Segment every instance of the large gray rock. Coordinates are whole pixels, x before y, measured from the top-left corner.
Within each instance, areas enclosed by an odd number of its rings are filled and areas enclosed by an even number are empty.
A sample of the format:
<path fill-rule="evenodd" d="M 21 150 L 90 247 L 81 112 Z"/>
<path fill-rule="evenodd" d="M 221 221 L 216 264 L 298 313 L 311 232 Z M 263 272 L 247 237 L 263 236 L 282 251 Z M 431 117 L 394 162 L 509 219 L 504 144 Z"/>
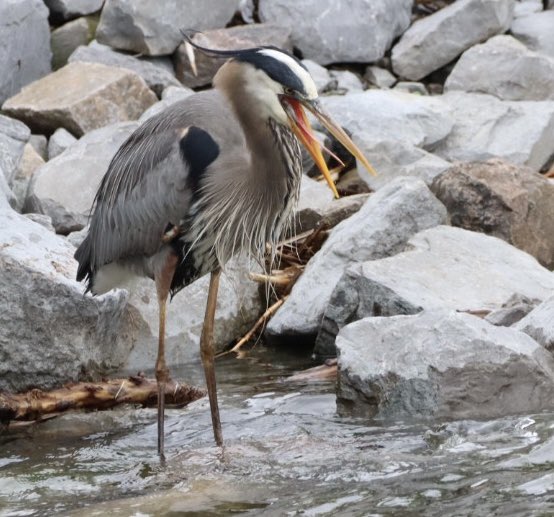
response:
<path fill-rule="evenodd" d="M 69 147 L 74 144 L 77 140 L 73 135 L 63 128 L 58 128 L 51 136 L 48 143 L 48 159 L 51 160 L 63 152 Z"/>
<path fill-rule="evenodd" d="M 515 37 L 523 42 L 531 49 L 548 55 L 554 58 L 554 10 L 546 11 L 519 18 L 514 21 L 511 27 L 511 32 Z"/>
<path fill-rule="evenodd" d="M 27 123 L 36 132 L 51 133 L 59 127 L 63 127 L 75 135 L 80 136 L 92 130 L 118 122 L 138 119 L 147 108 L 158 100 L 140 76 L 129 70 L 95 63 L 75 62 L 24 88 L 22 92 L 6 101 L 3 106 L 3 112 Z"/>
<path fill-rule="evenodd" d="M 485 93 L 493 95 L 504 100 L 554 100 L 554 58 L 528 50 L 527 47 L 511 36 L 500 35 L 492 38 L 483 44 L 472 47 L 462 55 L 449 76 L 445 84 L 445 91 L 460 90 L 468 92 Z"/>
<path fill-rule="evenodd" d="M 83 287 L 73 280 L 77 264 L 73 258 L 74 248 L 62 238 L 36 223 L 10 210 L 0 211 L 0 390 L 23 390 L 33 388 L 51 388 L 73 380 L 84 379 L 97 374 L 104 374 L 120 366 L 126 358 L 133 343 L 126 328 L 129 323 L 124 312 L 127 297 L 124 290 L 94 298 L 83 295 Z"/>
<path fill-rule="evenodd" d="M 434 180 L 431 189 L 447 208 L 452 225 L 461 227 L 469 230 L 478 231 L 501 238 L 532 255 L 542 264 L 550 269 L 554 268 L 554 186 L 542 175 L 527 167 L 516 166 L 501 160 L 496 159 L 482 162 L 458 163 Z"/>
<path fill-rule="evenodd" d="M 5 175 L 0 167 L 0 210 L 8 208 L 16 208 L 17 204 L 17 199 L 15 195 L 11 189 L 8 184 Z"/>
<path fill-rule="evenodd" d="M 440 99 L 451 108 L 454 126 L 448 137 L 434 149 L 434 153 L 449 161 L 480 161 L 495 157 L 501 157 L 514 163 L 527 165 L 538 171 L 545 165 L 552 155 L 552 143 L 554 139 L 554 101 L 502 101 L 491 95 L 459 92 L 447 92 Z"/>
<path fill-rule="evenodd" d="M 31 131 L 26 125 L 19 121 L 2 115 L 0 115 L 0 170 L 3 170 L 6 180 L 11 182 L 17 171 L 23 152 L 25 145 L 29 140 L 31 135 Z"/>
<path fill-rule="evenodd" d="M 511 414 L 536 412 L 554 408 L 554 358 L 526 334 L 510 328 L 496 327 L 474 316 L 448 311 L 439 310 L 424 312 L 415 316 L 369 318 L 353 323 L 342 329 L 337 339 L 339 375 L 337 397 L 338 412 L 383 418 L 428 417 L 451 419 L 493 418 Z"/>
<path fill-rule="evenodd" d="M 196 34 L 192 37 L 192 41 L 201 46 L 208 48 L 227 50 L 235 50 L 254 47 L 272 45 L 292 52 L 292 45 L 290 39 L 291 29 L 279 24 L 261 24 L 245 25 L 211 30 Z M 220 59 L 216 59 L 212 56 L 208 56 L 199 51 L 195 51 L 195 59 L 197 70 L 197 76 L 192 73 L 184 42 L 178 48 L 175 54 L 175 63 L 177 74 L 182 83 L 191 88 L 203 86 L 211 84 L 214 75 L 225 61 Z"/>
<path fill-rule="evenodd" d="M 433 147 L 447 137 L 453 126 L 453 121 L 449 114 L 449 108 L 438 99 L 388 90 L 369 90 L 361 93 L 352 93 L 341 96 L 330 96 L 322 98 L 323 104 L 337 122 L 351 132 L 352 136 L 359 141 L 369 140 L 376 141 L 402 141 L 407 144 L 423 147 Z"/>
<path fill-rule="evenodd" d="M 143 113 L 139 119 L 140 123 L 163 111 L 179 101 L 183 100 L 194 93 L 194 90 L 184 87 L 167 87 L 162 94 L 162 100 L 152 105 Z"/>
<path fill-rule="evenodd" d="M 50 72 L 51 68 L 50 34 L 48 22 L 48 12 L 42 0 L 1 0 L 0 5 L 0 66 L 0 105 L 8 98 L 15 94 L 24 86 Z"/>
<path fill-rule="evenodd" d="M 176 49 L 183 39 L 181 31 L 190 29 L 201 30 L 223 27 L 230 21 L 238 7 L 238 0 L 204 0 L 200 3 L 196 0 L 183 0 L 176 4 L 175 0 L 158 0 L 154 3 L 150 0 L 106 0 L 101 16 L 97 32 L 98 41 L 117 49 L 127 50 L 150 55 L 169 55 Z"/>
<path fill-rule="evenodd" d="M 421 230 L 441 224 L 445 221 L 446 211 L 421 180 L 409 178 L 398 178 L 371 196 L 362 208 L 358 212 L 335 227 L 319 252 L 311 259 L 302 275 L 295 284 L 287 300 L 267 325 L 267 335 L 273 338 L 297 335 L 313 338 L 318 331 L 324 312 L 333 292 L 343 273 L 350 265 L 358 262 L 390 256 L 404 249 L 409 238 Z"/>
<path fill-rule="evenodd" d="M 408 250 L 395 256 L 351 266 L 340 279 L 326 308 L 316 343 L 316 353 L 323 355 L 333 355 L 335 337 L 340 329 L 350 322 L 370 316 L 388 316 L 414 314 L 423 310 L 444 308 L 465 312 L 493 310 L 500 307 L 515 294 L 533 299 L 543 300 L 550 296 L 554 287 L 554 274 L 543 267 L 531 256 L 497 238 L 453 227 L 440 226 L 420 232 L 408 241 Z"/>
<path fill-rule="evenodd" d="M 359 62 L 366 63 L 373 62 L 381 58 L 389 48 L 394 39 L 405 31 L 410 23 L 412 0 L 352 0 L 346 4 L 332 0 L 321 0 L 317 2 L 310 0 L 259 0 L 259 16 L 262 21 L 275 23 L 292 28 L 292 38 L 294 46 L 300 50 L 305 58 L 311 59 L 321 64 L 340 62 Z"/>
<path fill-rule="evenodd" d="M 68 20 L 100 11 L 105 0 L 43 0 L 50 12 L 50 16 L 55 22 Z"/>
<path fill-rule="evenodd" d="M 132 122 L 127 122 L 106 127 L 90 132 L 61 154 L 49 161 L 35 173 L 29 186 L 27 201 L 24 209 L 28 212 L 42 213 L 50 216 L 58 233 L 66 234 L 80 229 L 85 226 L 99 183 L 106 172 L 113 156 L 124 141 L 139 124 Z"/>
<path fill-rule="evenodd" d="M 392 51 L 392 66 L 396 74 L 407 79 L 418 80 L 447 64 L 468 48 L 496 34 L 504 32 L 510 27 L 515 0 L 458 0 L 431 15 L 416 21 L 403 35 Z"/>
<path fill-rule="evenodd" d="M 52 68 L 56 70 L 67 64 L 69 56 L 80 46 L 86 45 L 94 38 L 94 34 L 96 27 L 96 23 L 87 17 L 82 17 L 75 20 L 71 21 L 52 31 L 51 37 L 52 59 Z"/>
<path fill-rule="evenodd" d="M 332 78 L 328 70 L 324 67 L 313 61 L 309 59 L 305 59 L 301 61 L 307 69 L 315 83 L 318 91 L 320 94 L 326 92 L 335 88 L 336 80 Z"/>
<path fill-rule="evenodd" d="M 164 89 L 169 86 L 179 86 L 180 84 L 173 72 L 173 66 L 169 58 L 158 58 L 136 57 L 116 51 L 93 40 L 88 46 L 82 46 L 76 49 L 69 58 L 69 63 L 79 61 L 86 62 L 99 63 L 110 66 L 122 67 L 130 70 L 138 74 L 159 97 Z"/>
<path fill-rule="evenodd" d="M 323 217 L 325 213 L 330 207 L 334 200 L 334 196 L 331 190 L 326 183 L 321 183 L 303 174 L 301 182 L 299 202 L 295 209 L 293 228 L 298 233 L 307 231 L 316 227 Z"/>
<path fill-rule="evenodd" d="M 514 18 L 522 17 L 527 16 L 534 13 L 543 11 L 544 8 L 542 0 L 518 0 L 514 7 Z"/>
<path fill-rule="evenodd" d="M 380 88 L 390 88 L 395 84 L 397 80 L 395 76 L 387 69 L 376 66 L 369 66 L 366 70 L 364 76 L 370 83 Z"/>
<path fill-rule="evenodd" d="M 258 318 L 265 308 L 261 300 L 258 285 L 247 277 L 249 271 L 260 271 L 245 258 L 238 258 L 227 264 L 221 278 L 216 312 L 214 332 L 214 345 L 219 352 L 227 345 L 247 332 Z M 172 366 L 185 364 L 193 359 L 198 361 L 200 337 L 204 319 L 209 281 L 209 274 L 185 288 L 168 304 L 166 326 L 166 362 Z M 154 282 L 144 278 L 131 287 L 128 310 L 137 330 L 134 336 L 135 344 L 125 364 L 125 370 L 138 371 L 154 368 L 158 347 L 158 305 Z"/>
<path fill-rule="evenodd" d="M 33 175 L 45 162 L 43 158 L 37 153 L 30 143 L 27 143 L 24 148 L 23 154 L 16 174 L 12 181 L 11 186 L 17 200 L 15 207 L 18 212 L 22 210 L 26 200 L 29 183 Z"/>
<path fill-rule="evenodd" d="M 550 352 L 554 352 L 554 297 L 550 297 L 539 305 L 522 319 L 512 327 L 527 334 Z"/>

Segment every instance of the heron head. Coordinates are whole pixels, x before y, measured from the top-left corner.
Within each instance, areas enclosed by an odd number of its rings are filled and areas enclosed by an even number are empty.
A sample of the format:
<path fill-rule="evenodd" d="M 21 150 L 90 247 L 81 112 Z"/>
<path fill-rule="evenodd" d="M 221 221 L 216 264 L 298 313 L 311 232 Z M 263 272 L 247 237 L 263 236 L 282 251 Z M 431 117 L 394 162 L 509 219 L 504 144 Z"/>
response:
<path fill-rule="evenodd" d="M 305 110 L 310 111 L 337 140 L 373 174 L 374 170 L 360 150 L 346 133 L 323 108 L 319 99 L 316 85 L 304 64 L 291 54 L 272 46 L 235 50 L 217 50 L 201 47 L 186 37 L 188 43 L 199 50 L 215 57 L 224 57 L 241 66 L 241 84 L 250 99 L 256 99 L 258 107 L 264 112 L 260 114 L 288 126 L 307 149 L 337 198 L 339 196 L 322 153 L 322 145 L 315 136 Z"/>

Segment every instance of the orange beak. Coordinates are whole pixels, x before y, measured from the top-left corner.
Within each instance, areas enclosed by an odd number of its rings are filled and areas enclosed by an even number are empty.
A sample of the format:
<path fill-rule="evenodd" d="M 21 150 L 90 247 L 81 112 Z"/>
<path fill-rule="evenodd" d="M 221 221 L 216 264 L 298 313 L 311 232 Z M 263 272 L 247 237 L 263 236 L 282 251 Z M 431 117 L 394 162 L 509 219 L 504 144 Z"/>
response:
<path fill-rule="evenodd" d="M 361 151 L 339 125 L 333 121 L 329 115 L 325 113 L 317 101 L 300 101 L 291 97 L 285 97 L 283 100 L 284 107 L 291 124 L 291 129 L 306 148 L 323 175 L 334 194 L 335 198 L 340 198 L 322 153 L 322 149 L 321 145 L 314 135 L 311 126 L 303 108 L 303 105 L 313 113 L 333 136 L 355 157 L 362 163 L 371 174 L 376 175 L 374 170 Z"/>

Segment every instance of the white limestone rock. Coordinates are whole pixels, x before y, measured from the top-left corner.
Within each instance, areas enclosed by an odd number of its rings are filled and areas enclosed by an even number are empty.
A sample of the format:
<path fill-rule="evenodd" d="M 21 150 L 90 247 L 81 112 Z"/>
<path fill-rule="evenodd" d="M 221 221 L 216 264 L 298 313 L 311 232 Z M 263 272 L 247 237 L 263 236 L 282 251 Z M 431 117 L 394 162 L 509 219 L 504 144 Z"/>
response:
<path fill-rule="evenodd" d="M 512 23 L 511 32 L 513 36 L 523 42 L 526 46 L 535 51 L 554 57 L 554 15 L 553 6 L 549 10 L 518 18 Z"/>

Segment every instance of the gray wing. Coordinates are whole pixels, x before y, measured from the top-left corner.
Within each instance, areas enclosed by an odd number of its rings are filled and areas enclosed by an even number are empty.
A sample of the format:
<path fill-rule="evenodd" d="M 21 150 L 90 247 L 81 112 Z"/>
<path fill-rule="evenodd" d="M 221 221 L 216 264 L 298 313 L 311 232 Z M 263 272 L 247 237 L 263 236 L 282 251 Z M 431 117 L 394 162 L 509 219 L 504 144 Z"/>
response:
<path fill-rule="evenodd" d="M 119 260 L 154 255 L 162 245 L 162 236 L 169 225 L 177 225 L 187 212 L 200 175 L 220 154 L 222 145 L 229 151 L 228 145 L 242 147 L 243 143 L 240 136 L 230 142 L 223 137 L 230 129 L 221 127 L 221 119 L 234 122 L 234 116 L 222 117 L 221 110 L 228 109 L 222 105 L 220 96 L 196 94 L 147 121 L 131 135 L 114 156 L 97 192 L 88 235 L 76 252 L 75 257 L 79 263 L 77 280 L 87 279 L 89 290 L 95 272 L 103 265 Z M 220 113 L 216 119 L 219 124 L 209 124 L 209 113 Z"/>

